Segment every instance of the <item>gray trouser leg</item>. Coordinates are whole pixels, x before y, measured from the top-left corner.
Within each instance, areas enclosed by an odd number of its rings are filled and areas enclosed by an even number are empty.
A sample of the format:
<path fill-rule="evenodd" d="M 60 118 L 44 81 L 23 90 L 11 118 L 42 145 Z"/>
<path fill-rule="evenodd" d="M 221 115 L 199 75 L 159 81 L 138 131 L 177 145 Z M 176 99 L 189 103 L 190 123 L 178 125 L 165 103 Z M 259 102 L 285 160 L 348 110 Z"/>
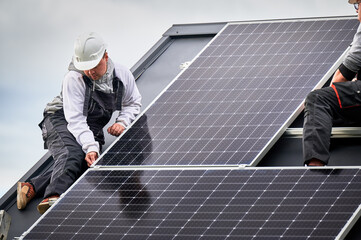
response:
<path fill-rule="evenodd" d="M 344 99 L 355 102 L 355 106 L 348 108 L 340 108 L 339 102 L 335 92 L 330 86 L 325 88 L 319 89 L 312 92 L 307 96 L 305 103 L 305 110 L 303 132 L 303 154 L 305 163 L 313 158 L 315 158 L 320 160 L 327 164 L 330 157 L 329 147 L 330 149 L 330 138 L 334 120 L 339 119 L 345 122 L 352 123 L 360 121 L 361 109 L 358 102 L 354 100 L 352 95 L 346 95 L 342 96 Z"/>
<path fill-rule="evenodd" d="M 86 169 L 87 165 L 84 159 L 85 155 L 80 145 L 76 141 L 73 135 L 67 130 L 67 123 L 63 115 L 54 113 L 56 114 L 51 115 L 44 120 L 43 127 L 44 139 L 46 144 L 54 159 L 53 169 L 35 178 L 31 179 L 31 182 L 34 186 L 36 192 L 40 192 L 45 188 L 44 198 L 54 195 L 59 195 L 66 191 Z"/>
<path fill-rule="evenodd" d="M 329 158 L 329 153 L 330 139 L 332 127 L 333 117 L 334 108 L 337 107 L 337 99 L 335 94 L 332 88 L 324 88 L 311 92 L 307 97 L 305 103 L 305 110 L 303 132 L 303 151 L 305 163 L 313 158 L 316 158 L 326 163 L 327 165 Z"/>

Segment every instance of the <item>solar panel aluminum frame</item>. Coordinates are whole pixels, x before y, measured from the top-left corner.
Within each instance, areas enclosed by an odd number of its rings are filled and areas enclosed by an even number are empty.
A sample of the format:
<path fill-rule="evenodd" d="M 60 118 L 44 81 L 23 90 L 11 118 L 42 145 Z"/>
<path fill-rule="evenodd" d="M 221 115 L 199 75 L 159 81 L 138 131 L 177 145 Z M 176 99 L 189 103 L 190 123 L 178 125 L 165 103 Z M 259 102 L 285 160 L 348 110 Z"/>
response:
<path fill-rule="evenodd" d="M 272 147 L 279 139 L 282 135 L 297 117 L 304 109 L 304 103 L 303 101 L 283 124 L 270 140 L 265 145 L 263 148 L 249 164 L 239 164 L 246 166 L 256 166 Z M 355 17 L 347 16 L 345 17 L 330 17 L 297 19 L 277 20 L 252 21 L 238 22 L 234 22 L 226 24 L 220 31 L 190 62 L 190 66 L 217 38 L 228 26 L 232 25 L 249 24 L 266 23 L 289 22 L 314 21 L 335 20 L 339 20 L 356 19 Z M 326 83 L 336 70 L 346 55 L 350 48 L 349 46 L 332 66 L 318 83 L 314 89 L 319 89 Z M 133 122 L 128 129 L 133 126 L 136 121 L 143 115 L 147 112 L 150 107 L 161 97 L 163 93 L 167 91 L 172 84 L 188 69 L 185 68 L 173 79 L 147 107 Z M 93 165 L 97 165 L 97 164 L 102 158 L 116 143 L 127 131 L 126 129 L 103 153 L 97 160 Z M 222 165 L 211 165 L 214 166 L 224 166 Z"/>
<path fill-rule="evenodd" d="M 349 220 L 346 225 L 342 229 L 338 235 L 335 239 L 338 240 L 343 240 L 347 235 L 353 226 L 357 221 L 360 218 L 361 214 L 361 205 L 360 205 L 353 215 Z"/>
<path fill-rule="evenodd" d="M 209 167 L 201 166 L 176 166 L 172 167 L 168 166 L 159 166 L 155 167 L 149 166 L 132 166 L 110 167 L 97 167 L 99 166 L 89 168 L 82 176 L 78 178 L 76 182 L 64 193 L 60 196 L 59 200 L 46 211 L 30 228 L 19 237 L 20 240 L 25 238 L 27 234 L 31 232 L 31 231 L 40 221 L 44 219 L 51 210 L 51 209 L 55 207 L 65 195 L 72 190 L 77 183 L 83 179 L 88 172 L 93 171 L 111 171 L 115 170 L 124 171 L 142 171 L 149 170 L 153 171 L 182 170 L 240 170 L 238 171 L 247 170 L 298 170 L 311 169 L 315 170 L 317 169 L 324 170 L 361 169 L 361 166 L 339 166 L 331 167 L 327 166 L 319 167 L 259 167 L 239 166 L 237 167 L 225 165 L 226 166 L 213 166 Z M 345 238 L 351 229 L 361 216 L 361 204 L 357 209 L 341 230 L 335 239 L 337 240 L 341 240 Z"/>
<path fill-rule="evenodd" d="M 361 127 L 333 127 L 332 130 L 331 134 L 331 138 L 361 138 Z M 286 136 L 290 138 L 302 138 L 303 136 L 303 128 L 289 128 L 285 131 L 285 135 L 283 136 Z"/>

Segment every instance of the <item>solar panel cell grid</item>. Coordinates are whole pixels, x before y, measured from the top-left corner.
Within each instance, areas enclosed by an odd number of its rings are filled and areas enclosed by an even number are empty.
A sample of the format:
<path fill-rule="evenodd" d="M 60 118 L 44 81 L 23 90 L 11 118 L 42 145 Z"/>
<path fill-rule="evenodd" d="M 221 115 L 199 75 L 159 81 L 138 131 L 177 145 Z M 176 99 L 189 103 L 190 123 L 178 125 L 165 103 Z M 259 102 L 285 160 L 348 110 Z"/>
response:
<path fill-rule="evenodd" d="M 361 187 L 360 169 L 330 169 L 320 170 L 298 169 L 253 169 L 249 170 L 141 170 L 134 171 L 108 170 L 89 171 L 67 195 L 26 235 L 25 239 L 53 238 L 86 239 L 227 239 L 279 239 L 280 237 L 296 239 L 305 239 L 309 236 L 313 239 L 334 239 L 360 204 L 361 200 L 357 194 Z"/>
<path fill-rule="evenodd" d="M 163 94 L 158 98 L 146 112 L 147 116 L 148 133 L 151 138 L 153 148 L 141 162 L 145 165 L 225 165 L 254 164 L 262 151 L 274 141 L 279 130 L 284 126 L 300 107 L 307 94 L 318 85 L 325 75 L 345 51 L 351 42 L 358 25 L 357 19 L 319 19 L 317 20 L 304 20 L 230 24 L 206 47 L 186 70 L 182 72 Z M 123 136 L 108 152 L 108 157 L 103 157 L 96 165 L 119 165 L 134 164 L 140 160 L 124 160 L 134 158 L 132 147 L 128 147 L 126 143 L 136 132 L 136 128 Z M 136 135 L 140 141 L 146 133 Z"/>

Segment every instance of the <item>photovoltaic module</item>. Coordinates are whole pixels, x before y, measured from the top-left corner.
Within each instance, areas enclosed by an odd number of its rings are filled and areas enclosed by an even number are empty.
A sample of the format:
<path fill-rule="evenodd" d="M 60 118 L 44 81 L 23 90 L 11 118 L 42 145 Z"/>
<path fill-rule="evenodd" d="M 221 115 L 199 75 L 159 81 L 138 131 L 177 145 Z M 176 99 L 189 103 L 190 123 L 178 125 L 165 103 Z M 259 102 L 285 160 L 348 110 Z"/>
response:
<path fill-rule="evenodd" d="M 264 22 L 231 24 L 227 25 L 199 55 L 187 69 L 179 75 L 151 106 L 146 112 L 147 118 L 148 132 L 141 130 L 137 136 L 141 145 L 144 138 L 151 136 L 152 150 L 147 159 L 143 160 L 143 165 L 255 165 L 265 153 L 302 109 L 302 104 L 308 93 L 317 87 L 321 87 L 329 78 L 337 66 L 335 64 L 350 45 L 358 25 L 358 19 L 331 19 Z M 134 153 L 133 144 L 127 144 L 129 139 L 134 137 L 135 128 L 109 149 L 108 153 L 96 165 L 120 165 L 133 164 L 126 155 Z"/>
<path fill-rule="evenodd" d="M 262 169 L 240 170 L 107 170 L 89 171 L 31 231 L 23 239 L 172 239 L 316 239 L 335 239 L 361 203 L 361 169 L 324 169 L 312 170 L 304 169 Z"/>

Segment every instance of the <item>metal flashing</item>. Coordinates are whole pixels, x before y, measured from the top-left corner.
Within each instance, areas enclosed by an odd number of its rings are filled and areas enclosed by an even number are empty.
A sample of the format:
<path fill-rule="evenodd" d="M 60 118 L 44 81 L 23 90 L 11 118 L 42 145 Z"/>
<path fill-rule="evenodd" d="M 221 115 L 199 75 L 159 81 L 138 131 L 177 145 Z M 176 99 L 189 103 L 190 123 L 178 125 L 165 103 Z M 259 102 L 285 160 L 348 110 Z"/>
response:
<path fill-rule="evenodd" d="M 155 61 L 156 61 L 159 56 L 163 54 L 163 52 L 167 50 L 167 48 L 171 45 L 173 40 L 171 38 L 167 37 L 163 37 L 134 65 L 131 69 L 135 79 L 137 80 L 148 67 Z"/>
<path fill-rule="evenodd" d="M 347 235 L 350 231 L 352 227 L 356 224 L 357 220 L 360 218 L 361 214 L 361 204 L 346 224 L 342 229 L 338 235 L 335 239 L 337 240 L 341 240 L 345 239 Z"/>
<path fill-rule="evenodd" d="M 228 22 L 223 22 L 221 23 L 207 23 L 201 24 L 203 23 L 189 24 L 175 24 L 164 33 L 163 36 L 175 37 L 184 36 L 190 36 L 211 35 L 216 35 L 227 23 Z"/>

